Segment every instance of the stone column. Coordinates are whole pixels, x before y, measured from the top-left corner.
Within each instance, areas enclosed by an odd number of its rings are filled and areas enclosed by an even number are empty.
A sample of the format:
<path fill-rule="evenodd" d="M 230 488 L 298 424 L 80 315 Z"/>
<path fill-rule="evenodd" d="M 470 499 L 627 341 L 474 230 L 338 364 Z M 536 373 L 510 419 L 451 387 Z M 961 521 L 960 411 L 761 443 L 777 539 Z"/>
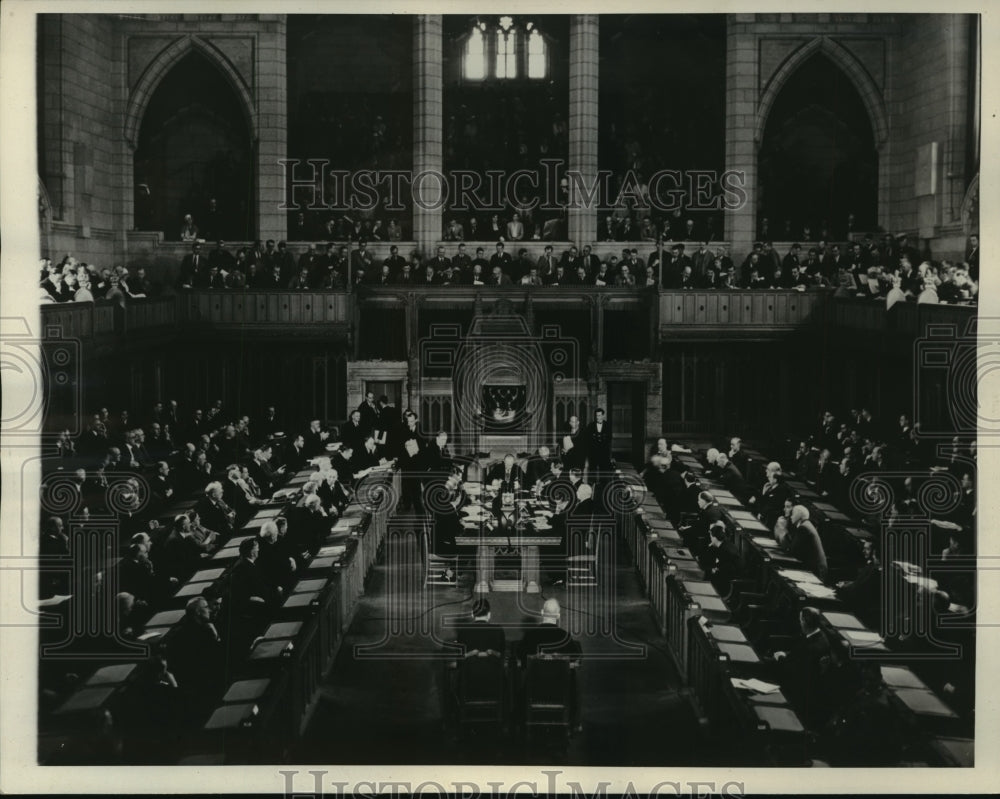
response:
<path fill-rule="evenodd" d="M 757 90 L 758 70 L 756 37 L 752 32 L 754 14 L 735 14 L 728 16 L 727 26 L 726 85 L 726 117 L 725 170 L 740 171 L 745 177 L 744 184 L 747 200 L 742 207 L 724 211 L 724 239 L 731 242 L 731 257 L 738 264 L 752 247 L 756 231 L 757 197 L 759 191 L 757 161 L 758 142 L 754 138 L 758 102 Z"/>
<path fill-rule="evenodd" d="M 414 84 L 413 143 L 413 190 L 414 198 L 412 238 L 416 241 L 418 250 L 428 253 L 442 237 L 443 200 L 441 179 L 435 176 L 443 174 L 443 32 L 441 15 L 416 15 L 414 20 L 413 73 Z"/>
<path fill-rule="evenodd" d="M 286 23 L 284 15 L 261 15 L 261 25 L 257 43 L 257 70 L 255 96 L 257 103 L 258 137 L 256 145 L 257 175 L 256 200 L 257 238 L 281 240 L 287 238 L 287 211 L 278 210 L 283 203 L 285 171 L 279 161 L 287 157 L 287 48 Z"/>
<path fill-rule="evenodd" d="M 579 174 L 585 187 L 590 188 L 596 179 L 598 166 L 599 27 L 598 15 L 574 15 L 570 19 L 568 153 L 568 169 Z M 567 216 L 568 238 L 581 247 L 597 239 L 597 208 L 569 208 Z"/>

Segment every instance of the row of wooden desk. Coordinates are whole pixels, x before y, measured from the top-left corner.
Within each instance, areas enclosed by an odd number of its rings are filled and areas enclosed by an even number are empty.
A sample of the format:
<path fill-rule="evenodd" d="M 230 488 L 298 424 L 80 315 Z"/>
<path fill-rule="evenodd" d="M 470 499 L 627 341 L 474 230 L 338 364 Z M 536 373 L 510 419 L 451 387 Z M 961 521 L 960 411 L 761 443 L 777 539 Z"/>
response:
<path fill-rule="evenodd" d="M 691 691 L 702 721 L 713 733 L 749 735 L 755 754 L 770 762 L 787 764 L 805 762 L 812 737 L 780 690 L 760 693 L 736 687 L 733 680 L 760 679 L 766 681 L 773 670 L 733 619 L 730 609 L 709 581 L 681 537 L 650 493 L 637 489 L 637 508 L 620 514 L 619 527 L 629 547 L 655 617 L 681 679 Z M 714 482 L 701 477 L 703 488 L 711 491 L 722 507 L 742 561 L 744 574 L 756 577 L 762 590 L 771 593 L 797 618 L 799 608 L 809 605 L 820 609 L 825 630 L 853 656 L 877 659 L 895 710 L 907 728 L 923 739 L 927 762 L 943 765 L 972 765 L 973 747 L 957 714 L 937 697 L 907 665 L 892 662 L 892 654 L 879 635 L 846 610 L 833 590 L 805 570 L 802 564 L 782 552 L 768 529 L 730 493 Z M 815 500 L 814 516 L 842 526 L 845 533 L 863 539 L 868 533 L 835 508 Z M 679 454 L 674 457 L 700 477 L 704 469 L 690 454 Z M 632 468 L 623 469 L 623 481 L 639 486 L 642 481 Z M 807 486 L 798 501 L 809 500 Z"/>
<path fill-rule="evenodd" d="M 299 580 L 290 588 L 263 634 L 256 640 L 233 681 L 199 734 L 189 735 L 184 763 L 267 762 L 279 756 L 302 732 L 315 705 L 322 677 L 328 674 L 386 536 L 390 511 L 389 498 L 400 495 L 396 484 L 391 491 L 362 492 L 366 499 L 377 496 L 387 499 L 382 506 L 363 506 L 356 498 L 333 525 L 326 543 L 299 573 Z M 265 506 L 168 598 L 163 607 L 148 620 L 142 640 L 150 644 L 167 643 L 183 621 L 187 602 L 222 582 L 239 557 L 239 542 L 257 534 L 261 526 L 284 512 L 286 506 Z M 54 746 L 86 729 L 86 720 L 111 712 L 137 674 L 141 652 L 133 660 L 102 665 L 52 714 L 52 726 L 42 734 Z M 311 467 L 296 474 L 286 486 L 298 489 L 316 475 Z M 367 477 L 370 482 L 398 483 L 398 472 L 385 472 Z"/>

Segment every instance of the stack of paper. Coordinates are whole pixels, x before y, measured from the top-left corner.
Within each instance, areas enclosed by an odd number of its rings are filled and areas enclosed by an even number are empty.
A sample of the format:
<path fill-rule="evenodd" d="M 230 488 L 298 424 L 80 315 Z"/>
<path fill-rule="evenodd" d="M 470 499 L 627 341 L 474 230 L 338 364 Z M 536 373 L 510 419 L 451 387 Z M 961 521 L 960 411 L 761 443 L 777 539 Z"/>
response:
<path fill-rule="evenodd" d="M 769 694 L 780 691 L 780 686 L 762 681 L 756 678 L 748 679 L 743 679 L 734 677 L 730 679 L 733 686 L 739 689 L 750 690 L 759 693 Z"/>
<path fill-rule="evenodd" d="M 781 569 L 778 573 L 783 577 L 799 584 L 806 583 L 821 584 L 822 582 L 817 576 L 810 572 L 792 569 Z"/>
<path fill-rule="evenodd" d="M 798 583 L 799 588 L 812 598 L 831 599 L 836 597 L 836 593 L 833 589 L 821 584 L 807 583 Z"/>

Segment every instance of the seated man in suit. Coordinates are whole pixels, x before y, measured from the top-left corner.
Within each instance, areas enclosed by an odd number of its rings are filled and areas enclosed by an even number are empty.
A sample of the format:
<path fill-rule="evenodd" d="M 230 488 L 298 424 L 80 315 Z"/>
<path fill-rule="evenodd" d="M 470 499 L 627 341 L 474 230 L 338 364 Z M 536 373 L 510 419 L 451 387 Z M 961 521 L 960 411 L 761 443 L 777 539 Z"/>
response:
<path fill-rule="evenodd" d="M 686 504 L 687 494 L 683 477 L 678 471 L 672 468 L 672 457 L 669 452 L 664 455 L 654 454 L 651 459 L 650 466 L 643 471 L 642 477 L 645 484 L 673 524 L 678 524 L 681 513 L 687 510 Z"/>
<path fill-rule="evenodd" d="M 739 471 L 745 478 L 748 477 L 748 469 L 750 461 L 749 456 L 742 450 L 742 438 L 733 436 L 730 441 L 730 446 L 728 454 L 728 459 Z"/>
<path fill-rule="evenodd" d="M 539 479 L 537 484 L 541 498 L 549 502 L 560 500 L 568 502 L 576 491 L 566 475 L 562 462 L 557 458 L 552 458 L 549 463 L 549 472 Z"/>
<path fill-rule="evenodd" d="M 294 554 L 288 545 L 288 537 L 281 535 L 276 521 L 268 520 L 261 528 L 258 535 L 260 549 L 257 563 L 265 581 L 270 585 L 276 586 L 279 593 L 287 589 L 295 578 L 298 567 Z"/>
<path fill-rule="evenodd" d="M 281 595 L 281 588 L 267 581 L 268 575 L 258 563 L 260 552 L 260 539 L 252 537 L 241 541 L 239 547 L 240 557 L 230 572 L 230 602 L 233 609 L 238 613 L 258 615 L 262 613 L 266 605 Z"/>
<path fill-rule="evenodd" d="M 443 484 L 432 486 L 430 490 L 443 490 L 443 496 L 433 503 L 432 532 L 432 539 L 429 543 L 430 553 L 443 557 L 450 557 L 455 555 L 457 551 L 455 537 L 463 533 L 459 511 L 467 499 L 461 488 L 461 480 L 457 474 L 453 473 L 445 479 Z M 449 565 L 441 574 L 440 578 L 453 583 L 456 579 L 455 570 Z"/>
<path fill-rule="evenodd" d="M 873 538 L 863 541 L 862 550 L 865 561 L 852 580 L 843 580 L 836 583 L 837 595 L 865 622 L 876 626 L 881 623 L 880 617 L 882 592 L 882 567 L 878 553 L 877 539 Z"/>
<path fill-rule="evenodd" d="M 337 470 L 331 468 L 323 474 L 317 489 L 317 494 L 320 498 L 323 506 L 327 513 L 338 517 L 350 502 L 349 491 L 340 480 Z"/>
<path fill-rule="evenodd" d="M 528 457 L 525 467 L 526 486 L 533 486 L 550 471 L 549 461 L 550 451 L 546 445 L 540 445 L 533 456 Z"/>
<path fill-rule="evenodd" d="M 282 466 L 276 469 L 270 464 L 273 453 L 272 447 L 267 443 L 252 452 L 252 460 L 248 465 L 250 475 L 260 488 L 262 495 L 270 497 L 282 481 L 286 468 Z"/>
<path fill-rule="evenodd" d="M 238 465 L 231 465 L 227 471 L 227 478 L 224 489 L 224 498 L 226 502 L 236 513 L 236 524 L 242 526 L 255 512 L 255 506 L 262 505 L 263 501 L 255 497 L 247 484 L 242 478 L 242 471 Z"/>
<path fill-rule="evenodd" d="M 710 528 L 717 522 L 724 522 L 723 510 L 712 493 L 703 491 L 698 494 L 697 501 L 699 511 L 697 520 L 694 524 L 681 526 L 679 530 L 689 547 L 698 551 L 702 551 L 707 543 Z"/>
<path fill-rule="evenodd" d="M 709 529 L 709 542 L 703 561 L 706 574 L 720 595 L 724 597 L 730 593 L 732 582 L 740 573 L 740 561 L 738 553 L 734 545 L 730 540 L 724 523 L 720 521 L 711 525 Z"/>
<path fill-rule="evenodd" d="M 217 533 L 224 538 L 228 538 L 233 532 L 236 514 L 223 500 L 223 486 L 221 482 L 214 481 L 207 484 L 204 491 L 204 495 L 196 504 L 195 509 L 204 527 Z"/>
<path fill-rule="evenodd" d="M 717 459 L 718 477 L 723 483 L 726 489 L 743 501 L 751 493 L 748 487 L 743 475 L 735 465 L 729 461 L 728 454 L 720 452 Z"/>
<path fill-rule="evenodd" d="M 185 699 L 183 704 L 196 717 L 215 705 L 226 687 L 226 653 L 224 645 L 212 620 L 208 601 L 200 595 L 187 602 L 184 619 L 170 637 L 167 654 L 172 672 Z"/>
<path fill-rule="evenodd" d="M 328 430 L 322 430 L 320 419 L 312 419 L 309 428 L 304 435 L 305 447 L 305 455 L 307 459 L 312 458 L 325 453 L 327 443 L 330 439 L 330 434 Z"/>
<path fill-rule="evenodd" d="M 548 598 L 542 606 L 540 623 L 526 628 L 517 651 L 518 662 L 526 668 L 528 655 L 558 654 L 570 656 L 576 666 L 582 654 L 580 643 L 572 638 L 568 632 L 560 628 L 561 608 L 557 598 Z M 570 672 L 572 681 L 570 717 L 573 728 L 578 728 L 580 707 L 576 677 L 576 668 L 571 668 Z"/>
<path fill-rule="evenodd" d="M 316 493 L 308 493 L 303 499 L 301 507 L 297 508 L 290 523 L 291 546 L 297 554 L 300 561 L 308 560 L 307 553 L 314 556 L 323 545 L 331 529 L 332 520 L 323 508 L 320 496 Z"/>
<path fill-rule="evenodd" d="M 782 474 L 781 465 L 777 462 L 771 462 L 766 465 L 765 475 L 766 479 L 762 488 L 751 496 L 748 501 L 751 510 L 757 514 L 762 521 L 768 528 L 772 528 L 777 520 L 781 516 L 785 501 L 791 498 L 792 492 L 785 482 Z"/>
<path fill-rule="evenodd" d="M 824 548 L 818 532 L 810 520 L 809 510 L 805 506 L 795 505 L 792 509 L 789 527 L 789 536 L 786 547 L 791 555 L 801 561 L 807 569 L 825 581 L 828 574 L 827 560 Z"/>
<path fill-rule="evenodd" d="M 456 632 L 457 642 L 463 646 L 464 657 L 470 657 L 482 654 L 502 656 L 505 651 L 506 642 L 504 630 L 501 626 L 491 623 L 491 607 L 489 602 L 486 598 L 477 600 L 472 609 L 472 623 L 466 623 L 456 626 Z"/>
<path fill-rule="evenodd" d="M 520 466 L 516 464 L 514 454 L 507 454 L 501 463 L 494 465 L 488 473 L 486 482 L 497 485 L 500 493 L 513 493 L 526 486 L 524 474 Z"/>
<path fill-rule="evenodd" d="M 815 607 L 803 607 L 799 615 L 799 622 L 802 634 L 789 651 L 776 651 L 773 656 L 781 668 L 781 686 L 800 714 L 804 723 L 812 729 L 818 729 L 827 719 L 833 708 L 831 704 L 831 676 L 833 661 L 830 643 L 820 626 L 820 613 Z"/>
<path fill-rule="evenodd" d="M 285 473 L 294 473 L 304 468 L 308 457 L 306 450 L 305 438 L 302 434 L 298 434 L 292 439 L 284 453 L 284 465 Z"/>

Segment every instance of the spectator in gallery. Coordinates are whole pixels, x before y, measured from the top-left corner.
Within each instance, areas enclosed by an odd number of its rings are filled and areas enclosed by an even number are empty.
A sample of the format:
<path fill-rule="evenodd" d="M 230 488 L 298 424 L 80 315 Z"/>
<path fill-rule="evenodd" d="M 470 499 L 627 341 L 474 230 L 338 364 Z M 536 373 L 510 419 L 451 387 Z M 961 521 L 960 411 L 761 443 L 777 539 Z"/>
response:
<path fill-rule="evenodd" d="M 389 221 L 386 233 L 386 238 L 392 242 L 397 242 L 402 240 L 402 229 L 395 219 Z"/>
<path fill-rule="evenodd" d="M 979 277 L 979 238 L 977 234 L 972 234 L 969 239 L 969 247 L 965 256 L 964 261 L 968 268 L 969 277 L 974 281 L 978 281 Z"/>
<path fill-rule="evenodd" d="M 921 290 L 917 299 L 917 304 L 937 304 L 939 301 L 937 290 L 938 284 L 938 278 L 932 274 L 928 274 L 923 280 Z"/>
<path fill-rule="evenodd" d="M 193 242 L 199 238 L 199 227 L 195 224 L 191 214 L 186 214 L 183 219 L 183 223 L 180 230 L 180 240 L 187 242 Z"/>
<path fill-rule="evenodd" d="M 490 222 L 487 228 L 487 233 L 489 237 L 495 240 L 503 240 L 506 230 L 498 214 L 495 213 L 491 215 Z"/>
<path fill-rule="evenodd" d="M 506 228 L 507 239 L 511 241 L 521 241 L 524 237 L 524 226 L 519 213 L 514 213 L 511 221 L 507 223 Z"/>
<path fill-rule="evenodd" d="M 511 286 L 511 281 L 508 275 L 502 271 L 501 266 L 498 264 L 493 267 L 489 283 L 492 286 Z"/>
<path fill-rule="evenodd" d="M 538 273 L 537 267 L 532 266 L 524 277 L 521 278 L 520 285 L 533 286 L 543 286 L 542 280 Z"/>
<path fill-rule="evenodd" d="M 631 274 L 627 264 L 622 264 L 620 268 L 620 273 L 615 280 L 615 285 L 619 287 L 635 287 L 635 277 Z"/>

